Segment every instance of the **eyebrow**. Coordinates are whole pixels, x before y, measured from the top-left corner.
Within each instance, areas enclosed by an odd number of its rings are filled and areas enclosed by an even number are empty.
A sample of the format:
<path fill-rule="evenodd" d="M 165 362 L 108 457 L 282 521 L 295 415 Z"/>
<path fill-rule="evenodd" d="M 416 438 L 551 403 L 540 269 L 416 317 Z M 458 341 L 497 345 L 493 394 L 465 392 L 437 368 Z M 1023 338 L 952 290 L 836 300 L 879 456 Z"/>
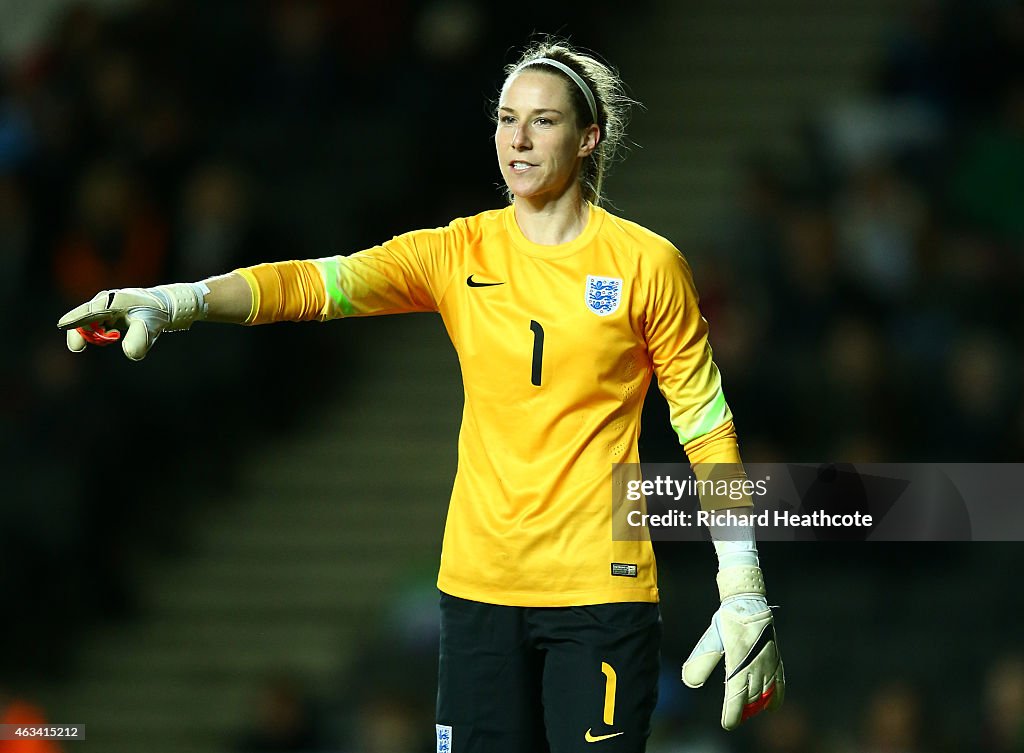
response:
<path fill-rule="evenodd" d="M 554 108 L 539 108 L 532 111 L 530 114 L 553 113 L 560 115 L 564 115 L 563 112 Z M 506 106 L 499 107 L 499 111 L 506 111 L 512 113 L 516 112 L 514 109 Z"/>

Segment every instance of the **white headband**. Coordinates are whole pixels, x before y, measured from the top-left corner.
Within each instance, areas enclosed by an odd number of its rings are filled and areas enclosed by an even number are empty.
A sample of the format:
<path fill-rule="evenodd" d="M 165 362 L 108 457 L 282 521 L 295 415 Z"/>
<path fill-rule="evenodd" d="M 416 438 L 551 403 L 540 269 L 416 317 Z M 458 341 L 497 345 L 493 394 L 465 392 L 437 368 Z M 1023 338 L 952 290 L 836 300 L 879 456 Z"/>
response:
<path fill-rule="evenodd" d="M 550 58 L 542 57 L 524 62 L 517 70 L 517 72 L 522 70 L 523 68 L 537 64 L 542 64 L 549 65 L 556 68 L 564 73 L 572 79 L 583 93 L 587 101 L 594 123 L 598 122 L 597 108 L 594 96 L 590 88 L 582 77 L 568 66 L 561 62 Z"/>

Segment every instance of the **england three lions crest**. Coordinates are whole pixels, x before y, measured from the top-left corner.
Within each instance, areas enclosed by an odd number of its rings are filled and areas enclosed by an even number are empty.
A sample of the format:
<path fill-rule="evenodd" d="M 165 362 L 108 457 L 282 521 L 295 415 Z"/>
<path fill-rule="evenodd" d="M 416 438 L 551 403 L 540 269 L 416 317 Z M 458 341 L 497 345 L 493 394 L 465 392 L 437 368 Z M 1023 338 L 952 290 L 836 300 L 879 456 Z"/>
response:
<path fill-rule="evenodd" d="M 607 316 L 615 312 L 620 305 L 623 282 L 621 278 L 616 278 L 588 275 L 586 289 L 586 304 L 591 311 L 599 316 Z"/>

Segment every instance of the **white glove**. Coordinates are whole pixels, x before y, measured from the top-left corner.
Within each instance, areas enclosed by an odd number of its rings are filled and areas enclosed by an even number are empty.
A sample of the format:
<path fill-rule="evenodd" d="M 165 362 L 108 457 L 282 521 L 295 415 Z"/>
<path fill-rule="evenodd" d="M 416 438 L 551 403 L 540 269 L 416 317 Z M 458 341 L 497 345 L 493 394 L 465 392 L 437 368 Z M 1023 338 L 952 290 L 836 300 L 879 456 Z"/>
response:
<path fill-rule="evenodd" d="M 187 330 L 194 321 L 205 318 L 206 310 L 205 295 L 210 290 L 204 283 L 178 283 L 150 288 L 128 288 L 100 292 L 92 299 L 66 313 L 58 322 L 58 327 L 67 331 L 67 345 L 72 352 L 81 352 L 89 344 L 105 345 L 115 341 L 121 336 L 119 330 L 106 328 L 128 328 L 121 345 L 125 355 L 132 360 L 142 360 L 163 331 Z"/>
<path fill-rule="evenodd" d="M 733 730 L 744 720 L 764 710 L 774 710 L 782 706 L 785 690 L 784 670 L 776 639 L 772 613 L 766 602 L 763 577 L 759 567 L 740 565 L 724 568 L 717 575 L 721 604 L 709 627 L 682 666 L 682 680 L 688 687 L 699 688 L 704 684 L 724 654 L 725 660 L 725 693 L 721 722 L 723 729 Z"/>

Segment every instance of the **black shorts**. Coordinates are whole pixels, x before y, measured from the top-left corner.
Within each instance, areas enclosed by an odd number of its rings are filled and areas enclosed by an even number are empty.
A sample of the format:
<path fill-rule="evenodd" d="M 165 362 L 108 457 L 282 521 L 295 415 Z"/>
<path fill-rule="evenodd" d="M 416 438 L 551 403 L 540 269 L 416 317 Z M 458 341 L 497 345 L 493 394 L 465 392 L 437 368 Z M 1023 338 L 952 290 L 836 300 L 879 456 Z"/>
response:
<path fill-rule="evenodd" d="M 650 730 L 650 720 L 657 698 L 661 621 L 657 603 L 620 603 L 558 608 L 511 607 L 468 601 L 442 593 L 439 681 L 436 721 L 439 753 L 643 753 Z"/>

